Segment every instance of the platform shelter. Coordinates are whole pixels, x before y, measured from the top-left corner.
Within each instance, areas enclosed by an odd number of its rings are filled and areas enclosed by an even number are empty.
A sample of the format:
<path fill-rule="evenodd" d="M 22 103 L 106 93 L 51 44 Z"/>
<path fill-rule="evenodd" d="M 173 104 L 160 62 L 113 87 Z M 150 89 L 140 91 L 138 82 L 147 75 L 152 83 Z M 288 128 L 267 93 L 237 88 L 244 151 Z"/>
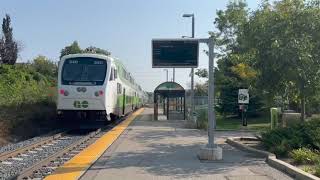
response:
<path fill-rule="evenodd" d="M 155 88 L 154 93 L 154 120 L 158 120 L 158 112 L 159 106 L 161 103 L 163 110 L 163 112 L 166 116 L 168 121 L 170 118 L 170 112 L 169 114 L 170 108 L 170 101 L 174 106 L 173 108 L 177 111 L 183 112 L 183 119 L 186 119 L 186 110 L 185 89 L 179 84 L 175 82 L 163 82 Z"/>

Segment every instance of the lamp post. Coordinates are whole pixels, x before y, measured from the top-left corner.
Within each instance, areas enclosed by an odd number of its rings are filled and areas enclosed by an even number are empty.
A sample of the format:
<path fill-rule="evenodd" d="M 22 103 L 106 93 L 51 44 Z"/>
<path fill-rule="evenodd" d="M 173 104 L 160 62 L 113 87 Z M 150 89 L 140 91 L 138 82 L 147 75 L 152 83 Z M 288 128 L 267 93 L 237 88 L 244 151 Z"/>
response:
<path fill-rule="evenodd" d="M 191 114 L 193 118 L 193 113 L 195 109 L 194 104 L 194 68 L 191 68 Z M 190 18 L 191 16 L 192 20 L 192 34 L 191 38 L 194 38 L 194 14 L 183 14 L 183 16 L 181 17 Z"/>
<path fill-rule="evenodd" d="M 168 82 L 168 69 L 164 69 L 162 70 L 166 71 L 166 82 Z"/>

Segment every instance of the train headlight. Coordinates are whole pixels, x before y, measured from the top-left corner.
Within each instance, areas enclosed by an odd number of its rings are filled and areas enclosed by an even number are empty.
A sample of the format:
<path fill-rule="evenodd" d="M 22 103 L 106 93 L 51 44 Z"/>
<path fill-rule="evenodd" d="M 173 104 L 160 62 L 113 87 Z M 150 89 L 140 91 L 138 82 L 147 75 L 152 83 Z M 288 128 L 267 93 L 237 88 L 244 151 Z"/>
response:
<path fill-rule="evenodd" d="M 61 91 L 59 91 L 61 95 L 68 96 L 69 94 L 70 93 L 66 90 L 62 89 L 59 90 Z"/>
<path fill-rule="evenodd" d="M 95 94 L 96 97 L 102 96 L 104 93 L 101 89 L 100 91 L 96 91 Z"/>
<path fill-rule="evenodd" d="M 65 90 L 64 95 L 64 96 L 68 96 L 69 94 L 69 92 Z"/>

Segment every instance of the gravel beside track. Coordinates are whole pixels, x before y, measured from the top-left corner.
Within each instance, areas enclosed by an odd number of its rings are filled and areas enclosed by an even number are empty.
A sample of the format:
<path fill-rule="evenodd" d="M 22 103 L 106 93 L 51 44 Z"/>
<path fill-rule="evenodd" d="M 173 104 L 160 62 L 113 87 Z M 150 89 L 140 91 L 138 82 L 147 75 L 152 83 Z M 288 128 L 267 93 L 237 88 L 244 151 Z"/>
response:
<path fill-rule="evenodd" d="M 40 141 L 43 139 L 47 138 L 47 137 L 51 135 L 45 135 L 43 136 L 39 136 L 29 139 L 16 143 L 13 143 L 0 147 L 0 154 L 3 153 L 15 150 L 32 144 Z"/>
<path fill-rule="evenodd" d="M 63 133 L 63 136 L 59 136 L 53 139 L 48 143 L 42 144 L 38 146 L 26 151 L 21 151 L 21 153 L 12 157 L 7 158 L 0 161 L 0 180 L 13 179 L 42 179 L 54 172 L 55 169 L 69 160 L 80 152 L 94 142 L 100 137 L 111 129 L 116 126 L 126 118 L 126 116 L 118 119 L 114 122 L 97 130 L 90 129 L 77 133 L 73 132 L 67 133 Z M 32 146 L 32 144 L 35 144 L 44 139 L 49 137 L 49 135 L 47 136 L 36 137 L 16 144 L 12 144 L 5 146 L 1 148 L 0 155 L 3 154 L 10 153 L 10 151 L 15 151 L 27 146 Z"/>
<path fill-rule="evenodd" d="M 60 151 L 68 146 L 74 142 L 78 141 L 79 139 L 83 138 L 84 135 L 66 135 L 62 137 L 52 141 L 51 143 L 40 146 L 31 150 L 25 152 L 15 157 L 12 157 L 1 162 L 0 163 L 0 179 L 10 179 L 18 175 L 22 170 L 27 168 L 42 160 L 43 160 L 59 151 Z"/>

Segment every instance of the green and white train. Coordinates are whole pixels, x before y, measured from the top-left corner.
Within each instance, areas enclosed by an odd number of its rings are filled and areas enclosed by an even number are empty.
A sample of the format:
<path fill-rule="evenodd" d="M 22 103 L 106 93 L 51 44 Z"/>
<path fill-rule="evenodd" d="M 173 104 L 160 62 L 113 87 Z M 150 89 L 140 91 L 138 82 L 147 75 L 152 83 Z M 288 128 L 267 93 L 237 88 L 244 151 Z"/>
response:
<path fill-rule="evenodd" d="M 135 81 L 130 73 L 126 69 L 122 63 L 117 59 L 107 56 L 96 54 L 73 54 L 62 57 L 59 63 L 58 74 L 58 95 L 57 112 L 60 118 L 67 120 L 77 119 L 88 120 L 113 120 L 132 111 L 137 108 L 142 107 L 147 100 L 147 95 Z"/>

